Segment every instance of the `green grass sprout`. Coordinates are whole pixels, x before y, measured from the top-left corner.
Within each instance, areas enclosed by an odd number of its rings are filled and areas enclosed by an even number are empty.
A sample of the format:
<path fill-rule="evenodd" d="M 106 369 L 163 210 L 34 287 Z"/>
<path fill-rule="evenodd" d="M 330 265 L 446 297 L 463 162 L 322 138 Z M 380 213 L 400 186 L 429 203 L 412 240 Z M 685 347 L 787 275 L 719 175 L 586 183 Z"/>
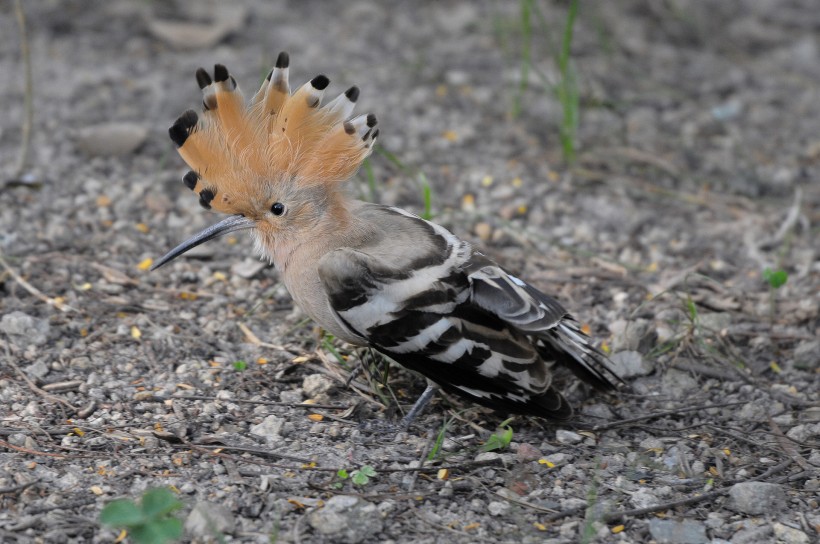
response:
<path fill-rule="evenodd" d="M 513 429 L 509 426 L 509 422 L 513 420 L 510 418 L 500 424 L 497 431 L 489 437 L 489 438 L 482 448 L 486 452 L 506 449 L 512 441 L 513 435 Z"/>
<path fill-rule="evenodd" d="M 179 539 L 183 533 L 183 523 L 171 514 L 182 507 L 183 503 L 178 500 L 172 491 L 166 488 L 149 489 L 143 494 L 139 504 L 129 499 L 120 499 L 111 502 L 104 507 L 100 514 L 100 523 L 125 529 L 133 541 L 139 544 L 160 544 Z"/>
<path fill-rule="evenodd" d="M 563 118 L 560 130 L 560 139 L 565 160 L 570 164 L 574 162 L 576 154 L 575 142 L 579 121 L 579 91 L 574 69 L 570 60 L 572 39 L 574 26 L 577 16 L 579 4 L 578 0 L 571 0 L 568 11 L 563 36 L 561 49 L 558 58 L 558 63 L 560 78 L 556 89 L 559 101 L 562 107 Z"/>

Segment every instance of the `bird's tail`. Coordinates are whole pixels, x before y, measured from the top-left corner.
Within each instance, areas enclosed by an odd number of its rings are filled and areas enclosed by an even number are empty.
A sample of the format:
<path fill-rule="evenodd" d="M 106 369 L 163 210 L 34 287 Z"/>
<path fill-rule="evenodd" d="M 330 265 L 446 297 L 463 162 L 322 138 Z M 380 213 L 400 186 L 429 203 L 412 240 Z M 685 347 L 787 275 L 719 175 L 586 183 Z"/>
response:
<path fill-rule="evenodd" d="M 611 363 L 608 358 L 591 344 L 589 338 L 581 329 L 578 322 L 569 316 L 565 316 L 549 334 L 541 338 L 543 343 L 539 345 L 539 350 L 546 360 L 555 360 L 562 364 L 575 374 L 580 379 L 596 388 L 604 390 L 613 389 L 621 385 L 623 381 L 611 368 Z"/>

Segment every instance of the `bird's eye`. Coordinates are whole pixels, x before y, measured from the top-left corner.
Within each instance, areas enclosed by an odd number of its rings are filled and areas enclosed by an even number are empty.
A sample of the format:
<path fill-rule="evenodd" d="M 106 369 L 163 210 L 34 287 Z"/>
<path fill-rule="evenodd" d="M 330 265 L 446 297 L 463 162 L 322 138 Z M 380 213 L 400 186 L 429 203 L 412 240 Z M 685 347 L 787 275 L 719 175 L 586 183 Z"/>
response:
<path fill-rule="evenodd" d="M 281 216 L 285 211 L 285 205 L 279 202 L 277 202 L 271 205 L 271 212 L 277 216 Z"/>

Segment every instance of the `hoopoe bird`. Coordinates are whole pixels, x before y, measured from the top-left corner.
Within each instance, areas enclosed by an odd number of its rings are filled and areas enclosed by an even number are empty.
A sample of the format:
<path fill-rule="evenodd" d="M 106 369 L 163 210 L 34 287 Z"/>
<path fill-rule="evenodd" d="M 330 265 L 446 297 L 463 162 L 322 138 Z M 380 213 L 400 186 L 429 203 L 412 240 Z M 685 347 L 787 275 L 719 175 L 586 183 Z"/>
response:
<path fill-rule="evenodd" d="M 154 270 L 200 244 L 231 232 L 250 230 L 257 252 L 274 264 L 293 299 L 316 323 L 338 338 L 356 346 L 368 346 L 427 378 L 429 386 L 403 420 L 409 424 L 439 388 L 500 411 L 558 419 L 570 418 L 573 409 L 553 384 L 553 368 L 561 365 L 598 389 L 612 389 L 620 380 L 561 303 L 513 275 L 444 228 L 402 209 L 351 199 L 344 185 L 370 153 L 379 134 L 374 114 L 351 116 L 360 91 L 355 85 L 323 106 L 322 99 L 330 79 L 320 74 L 291 94 L 289 79 L 289 56 L 283 52 L 258 91 L 246 105 L 236 80 L 223 65 L 216 64 L 212 78 L 202 67 L 195 74 L 203 95 L 203 112 L 185 111 L 170 128 L 168 133 L 191 170 L 183 176 L 183 183 L 197 194 L 202 207 L 231 215 L 179 245 L 153 264 Z"/>

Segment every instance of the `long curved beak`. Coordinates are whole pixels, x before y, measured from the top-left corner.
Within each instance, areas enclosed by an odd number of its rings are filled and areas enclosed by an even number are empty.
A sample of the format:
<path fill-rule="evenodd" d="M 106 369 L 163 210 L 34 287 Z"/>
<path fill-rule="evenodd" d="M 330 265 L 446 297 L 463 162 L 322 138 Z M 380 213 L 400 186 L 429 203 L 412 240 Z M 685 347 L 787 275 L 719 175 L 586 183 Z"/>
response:
<path fill-rule="evenodd" d="M 254 228 L 256 222 L 241 215 L 232 215 L 213 225 L 205 229 L 179 245 L 166 254 L 150 267 L 150 271 L 155 270 L 179 256 L 192 249 L 208 241 L 232 232 Z"/>

